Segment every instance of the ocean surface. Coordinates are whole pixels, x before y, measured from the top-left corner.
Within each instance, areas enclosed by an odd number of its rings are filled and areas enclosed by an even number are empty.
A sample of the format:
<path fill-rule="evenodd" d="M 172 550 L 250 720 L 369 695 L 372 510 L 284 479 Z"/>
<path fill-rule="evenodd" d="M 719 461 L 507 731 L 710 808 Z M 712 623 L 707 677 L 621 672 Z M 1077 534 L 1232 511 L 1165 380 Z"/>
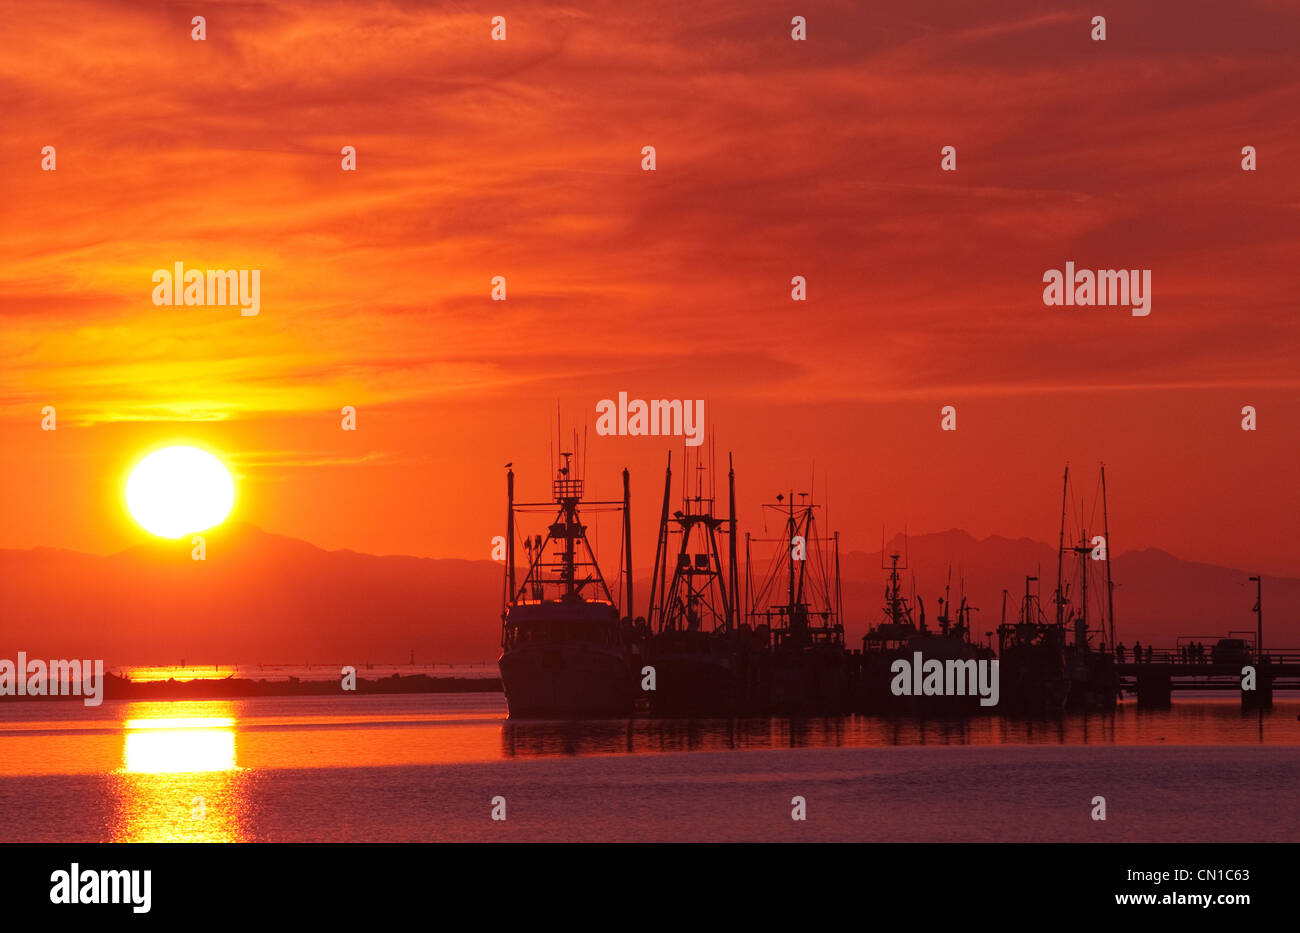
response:
<path fill-rule="evenodd" d="M 174 702 L 110 701 L 91 709 L 76 701 L 0 703 L 0 841 L 797 841 L 1300 841 L 1300 702 L 1282 698 L 1270 713 L 1243 712 L 1235 696 L 1180 697 L 1169 710 L 1140 710 L 1129 701 L 1111 713 L 1032 722 L 995 717 L 926 722 L 865 716 L 805 719 L 510 722 L 502 694 L 296 697 Z M 791 820 L 793 797 L 804 797 L 807 820 Z M 1091 819 L 1097 795 L 1106 800 L 1106 821 Z"/>
<path fill-rule="evenodd" d="M 236 677 L 241 679 L 282 682 L 295 678 L 301 681 L 339 680 L 344 662 L 308 664 L 224 664 L 202 665 L 131 666 L 111 668 L 110 673 L 138 682 L 164 681 L 169 679 L 184 680 L 206 680 Z M 470 664 L 377 664 L 352 662 L 347 663 L 356 668 L 358 678 L 370 680 L 382 678 L 420 674 L 438 678 L 452 677 L 468 679 L 499 678 L 498 665 L 493 661 Z"/>

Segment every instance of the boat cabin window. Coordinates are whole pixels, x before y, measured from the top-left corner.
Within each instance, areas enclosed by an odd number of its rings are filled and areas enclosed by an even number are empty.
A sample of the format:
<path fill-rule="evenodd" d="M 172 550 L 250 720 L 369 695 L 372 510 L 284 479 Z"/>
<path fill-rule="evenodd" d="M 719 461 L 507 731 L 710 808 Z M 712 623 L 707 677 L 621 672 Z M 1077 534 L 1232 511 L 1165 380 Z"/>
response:
<path fill-rule="evenodd" d="M 593 621 L 538 620 L 518 623 L 515 627 L 516 642 L 523 643 L 557 641 L 573 641 L 612 645 L 617 643 L 617 632 L 615 627 L 605 622 Z"/>

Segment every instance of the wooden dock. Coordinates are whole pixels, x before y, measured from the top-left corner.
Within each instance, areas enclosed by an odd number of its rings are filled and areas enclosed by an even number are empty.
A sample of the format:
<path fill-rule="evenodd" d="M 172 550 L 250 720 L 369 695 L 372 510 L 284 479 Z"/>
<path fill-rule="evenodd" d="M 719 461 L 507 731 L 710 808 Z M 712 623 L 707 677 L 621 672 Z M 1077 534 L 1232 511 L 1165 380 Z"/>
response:
<path fill-rule="evenodd" d="M 1230 662 L 1209 660 L 1189 661 L 1176 650 L 1152 650 L 1149 662 L 1144 651 L 1142 661 L 1116 664 L 1123 689 L 1137 697 L 1139 705 L 1169 706 L 1174 691 L 1234 690 L 1240 692 L 1244 707 L 1271 706 L 1274 690 L 1300 690 L 1300 650 L 1266 651 L 1258 660 L 1252 656 Z"/>

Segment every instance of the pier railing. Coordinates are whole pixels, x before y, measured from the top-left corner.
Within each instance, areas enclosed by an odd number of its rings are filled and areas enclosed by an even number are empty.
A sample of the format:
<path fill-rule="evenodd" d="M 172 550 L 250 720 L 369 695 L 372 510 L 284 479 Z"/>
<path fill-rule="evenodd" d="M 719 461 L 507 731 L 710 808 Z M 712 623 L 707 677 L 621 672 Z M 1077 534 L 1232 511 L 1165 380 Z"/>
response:
<path fill-rule="evenodd" d="M 1300 665 L 1300 649 L 1266 650 L 1257 658 L 1253 651 L 1236 658 L 1215 660 L 1208 646 L 1200 657 L 1183 653 L 1176 649 L 1152 649 L 1149 655 L 1144 647 L 1139 658 L 1134 658 L 1132 650 L 1126 651 L 1122 659 L 1117 658 L 1117 662 L 1124 667 L 1155 665 L 1209 669 L 1228 666 L 1258 665 L 1279 666 Z"/>

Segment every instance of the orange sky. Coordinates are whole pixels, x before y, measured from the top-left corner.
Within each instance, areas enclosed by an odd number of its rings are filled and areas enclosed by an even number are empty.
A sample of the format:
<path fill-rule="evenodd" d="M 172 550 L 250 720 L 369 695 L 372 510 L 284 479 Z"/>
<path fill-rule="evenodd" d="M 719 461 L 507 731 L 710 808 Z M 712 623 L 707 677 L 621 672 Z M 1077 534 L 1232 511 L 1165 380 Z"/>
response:
<path fill-rule="evenodd" d="M 420 3 L 4 3 L 0 87 L 6 118 L 0 157 L 0 489 L 0 547 L 55 546 L 110 553 L 144 537 L 121 512 L 120 486 L 132 461 L 162 440 L 196 441 L 222 451 L 238 474 L 238 518 L 333 549 L 485 558 L 504 518 L 502 463 L 514 461 L 523 495 L 543 491 L 554 410 L 591 425 L 599 398 L 703 398 L 718 452 L 736 451 L 743 513 L 816 472 L 830 483 L 831 518 L 850 548 L 875 549 L 882 527 L 1054 538 L 1061 466 L 1108 464 L 1115 547 L 1160 546 L 1182 557 L 1299 576 L 1300 332 L 1296 318 L 1300 10 L 1285 2 L 1241 2 L 1210 13 L 1185 3 L 1071 4 L 656 3 L 653 15 L 620 3 L 456 9 Z M 592 438 L 588 480 L 613 495 L 624 464 L 635 474 L 638 563 L 649 563 L 666 444 L 661 438 Z M 1082 268 L 1151 268 L 1153 313 L 1043 306 L 1042 273 L 1070 260 Z M 262 269 L 261 310 L 153 307 L 151 272 L 178 262 L 195 269 Z M 958 406 L 958 432 L 939 433 L 939 408 Z M 808 42 L 789 40 L 791 12 L 808 17 Z M 491 14 L 508 16 L 508 41 L 489 41 Z M 942 145 L 958 147 L 958 172 L 938 170 Z M 1108 41 L 1089 41 L 1090 18 L 1108 15 Z M 339 430 L 341 406 L 358 406 L 358 432 Z M 789 300 L 794 274 L 808 276 L 809 301 Z M 1244 404 L 1259 408 L 1258 432 L 1238 428 Z M 340 171 L 341 146 L 357 146 L 358 172 Z M 1258 148 L 1259 171 L 1240 171 L 1241 146 Z M 658 171 L 640 171 L 641 146 L 657 146 Z M 508 301 L 488 299 L 493 275 L 508 277 Z M 40 431 L 42 406 L 57 407 L 59 430 Z M 58 171 L 39 171 L 44 145 L 57 147 Z M 207 16 L 207 41 L 189 39 L 194 14 Z"/>

